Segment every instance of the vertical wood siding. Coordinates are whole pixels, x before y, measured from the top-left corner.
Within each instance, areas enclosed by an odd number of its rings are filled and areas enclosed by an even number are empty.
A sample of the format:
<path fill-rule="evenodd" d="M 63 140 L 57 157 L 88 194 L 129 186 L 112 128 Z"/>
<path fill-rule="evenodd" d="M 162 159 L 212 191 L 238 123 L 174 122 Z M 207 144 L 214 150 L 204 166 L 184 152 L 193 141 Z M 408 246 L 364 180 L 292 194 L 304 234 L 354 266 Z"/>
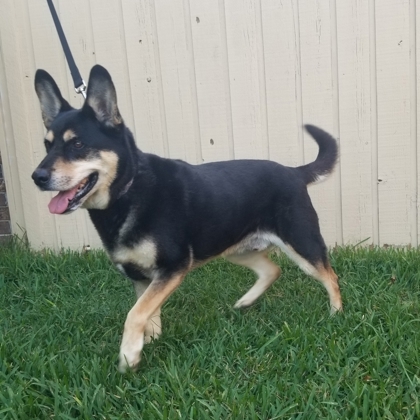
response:
<path fill-rule="evenodd" d="M 194 163 L 243 158 L 271 159 L 292 166 L 312 161 L 317 155 L 317 145 L 302 131 L 302 123 L 312 123 L 330 132 L 340 140 L 340 161 L 336 171 L 328 181 L 309 189 L 319 216 L 324 237 L 329 245 L 354 244 L 366 240 L 366 244 L 418 245 L 419 235 L 418 200 L 420 150 L 417 146 L 419 114 L 417 88 L 419 57 L 417 53 L 419 11 L 414 0 L 200 0 L 54 0 L 74 56 L 82 74 L 87 79 L 91 66 L 99 62 L 110 71 L 117 88 L 120 110 L 127 124 L 134 132 L 138 146 L 145 151 Z M 85 210 L 64 217 L 50 215 L 46 206 L 52 194 L 39 192 L 29 176 L 44 155 L 43 142 L 44 130 L 33 82 L 35 70 L 42 67 L 52 74 L 73 106 L 80 107 L 83 99 L 74 91 L 63 53 L 45 0 L 2 0 L 0 22 L 0 144 L 14 233 L 25 229 L 33 247 L 80 248 L 84 245 L 99 246 L 100 242 Z"/>

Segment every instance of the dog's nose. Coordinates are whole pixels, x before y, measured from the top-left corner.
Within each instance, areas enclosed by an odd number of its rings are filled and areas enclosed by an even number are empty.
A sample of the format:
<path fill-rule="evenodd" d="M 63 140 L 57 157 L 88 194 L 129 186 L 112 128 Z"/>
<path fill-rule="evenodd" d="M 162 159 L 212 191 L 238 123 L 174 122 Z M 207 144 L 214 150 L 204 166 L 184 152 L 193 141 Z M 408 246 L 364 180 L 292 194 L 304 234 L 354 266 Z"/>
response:
<path fill-rule="evenodd" d="M 38 186 L 44 186 L 50 179 L 50 172 L 47 170 L 43 168 L 38 168 L 33 172 L 32 177 L 32 178 L 34 181 Z"/>

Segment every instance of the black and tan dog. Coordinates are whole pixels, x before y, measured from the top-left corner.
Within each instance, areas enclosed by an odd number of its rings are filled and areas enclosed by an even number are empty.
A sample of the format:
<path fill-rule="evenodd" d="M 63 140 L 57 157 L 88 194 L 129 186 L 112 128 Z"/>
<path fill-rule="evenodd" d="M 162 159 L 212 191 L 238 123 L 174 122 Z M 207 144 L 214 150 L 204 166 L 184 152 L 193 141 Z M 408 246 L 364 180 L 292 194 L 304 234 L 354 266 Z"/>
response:
<path fill-rule="evenodd" d="M 43 120 L 47 130 L 44 142 L 48 154 L 31 176 L 41 190 L 60 192 L 49 202 L 50 213 L 65 214 L 82 207 L 87 209 L 111 259 L 123 274 L 132 279 L 138 299 L 126 318 L 120 353 L 120 370 L 137 367 L 144 343 L 161 334 L 161 305 L 179 285 L 190 270 L 218 256 L 223 256 L 234 263 L 250 268 L 259 276 L 253 287 L 234 305 L 239 308 L 251 305 L 279 277 L 281 270 L 266 257 L 271 247 L 278 247 L 305 271 L 323 284 L 329 295 L 332 313 L 343 309 L 337 278 L 328 261 L 327 250 L 320 232 L 317 216 L 307 191 L 307 185 L 320 180 L 332 171 L 337 159 L 337 143 L 331 136 L 315 126 L 305 126 L 319 146 L 319 154 L 315 162 L 295 168 L 286 167 L 272 161 L 244 160 L 210 163 L 194 166 L 178 160 L 167 159 L 141 152 L 136 146 L 131 132 L 124 124 L 118 109 L 115 89 L 109 73 L 100 65 L 91 70 L 85 104 L 80 110 L 73 109 L 63 98 L 53 78 L 43 70 L 37 70 L 34 87 L 40 100 Z"/>

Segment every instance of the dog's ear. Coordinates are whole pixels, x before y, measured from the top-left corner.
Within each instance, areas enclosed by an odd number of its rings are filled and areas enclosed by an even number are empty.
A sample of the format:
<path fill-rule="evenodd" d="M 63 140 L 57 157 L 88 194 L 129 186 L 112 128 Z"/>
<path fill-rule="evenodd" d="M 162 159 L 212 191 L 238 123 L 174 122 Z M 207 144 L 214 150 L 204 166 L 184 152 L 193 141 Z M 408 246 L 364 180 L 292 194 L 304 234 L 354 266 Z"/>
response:
<path fill-rule="evenodd" d="M 41 107 L 43 121 L 46 128 L 48 129 L 53 121 L 59 113 L 73 109 L 65 99 L 63 98 L 59 89 L 53 78 L 45 71 L 40 69 L 36 71 L 35 78 L 35 89 L 39 99 Z"/>
<path fill-rule="evenodd" d="M 122 118 L 119 112 L 117 104 L 117 97 L 115 88 L 110 75 L 106 69 L 99 65 L 95 65 L 92 69 L 90 73 L 87 91 L 87 97 L 83 109 L 88 112 L 88 108 L 92 109 L 98 121 L 99 121 L 109 126 L 117 126 L 123 122 Z"/>

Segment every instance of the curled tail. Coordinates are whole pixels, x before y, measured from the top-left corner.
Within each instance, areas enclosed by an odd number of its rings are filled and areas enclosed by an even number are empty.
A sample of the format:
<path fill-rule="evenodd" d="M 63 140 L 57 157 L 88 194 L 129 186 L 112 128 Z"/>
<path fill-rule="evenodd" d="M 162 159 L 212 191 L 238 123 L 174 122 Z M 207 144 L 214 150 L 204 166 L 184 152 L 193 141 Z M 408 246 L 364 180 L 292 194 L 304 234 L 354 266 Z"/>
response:
<path fill-rule="evenodd" d="M 338 147 L 337 142 L 331 135 L 319 128 L 312 125 L 305 125 L 304 127 L 317 143 L 319 147 L 319 152 L 316 160 L 308 164 L 296 168 L 304 179 L 307 184 L 314 183 L 322 180 L 332 172 L 338 159 Z"/>

